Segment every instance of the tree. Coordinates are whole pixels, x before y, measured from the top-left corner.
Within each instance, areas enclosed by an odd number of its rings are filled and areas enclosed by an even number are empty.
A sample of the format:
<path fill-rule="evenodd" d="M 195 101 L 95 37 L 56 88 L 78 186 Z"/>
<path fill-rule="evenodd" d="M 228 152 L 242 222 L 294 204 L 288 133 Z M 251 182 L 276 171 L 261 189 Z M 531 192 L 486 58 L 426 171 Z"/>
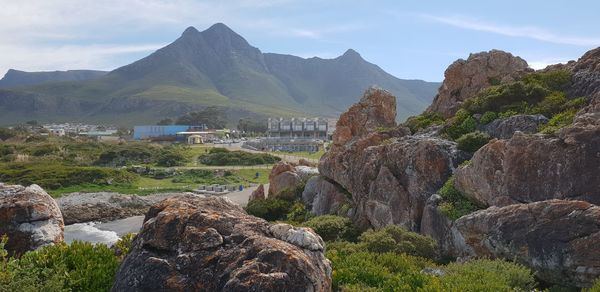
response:
<path fill-rule="evenodd" d="M 209 128 L 226 128 L 226 115 L 220 108 L 212 106 L 213 107 L 208 107 L 200 111 L 192 112 L 178 118 L 176 121 L 177 124 L 199 126 L 204 124 Z"/>
<path fill-rule="evenodd" d="M 265 120 L 260 120 L 245 118 L 243 118 L 238 121 L 237 129 L 246 133 L 263 133 L 267 131 L 267 121 Z"/>
<path fill-rule="evenodd" d="M 166 118 L 161 120 L 156 124 L 159 125 L 171 125 L 173 124 L 173 120 L 169 118 Z"/>

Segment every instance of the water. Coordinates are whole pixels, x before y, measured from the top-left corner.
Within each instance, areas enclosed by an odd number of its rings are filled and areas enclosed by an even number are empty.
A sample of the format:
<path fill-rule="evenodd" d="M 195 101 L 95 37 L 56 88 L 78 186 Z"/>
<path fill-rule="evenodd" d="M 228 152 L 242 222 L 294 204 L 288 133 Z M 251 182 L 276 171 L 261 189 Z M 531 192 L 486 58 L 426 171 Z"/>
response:
<path fill-rule="evenodd" d="M 93 243 L 102 243 L 111 246 L 121 238 L 119 237 L 132 232 L 138 232 L 141 228 L 144 216 L 135 216 L 127 218 L 103 223 L 96 223 L 92 222 L 84 223 L 78 223 L 65 226 L 64 235 L 64 239 L 66 243 L 70 243 L 75 240 L 85 241 Z"/>

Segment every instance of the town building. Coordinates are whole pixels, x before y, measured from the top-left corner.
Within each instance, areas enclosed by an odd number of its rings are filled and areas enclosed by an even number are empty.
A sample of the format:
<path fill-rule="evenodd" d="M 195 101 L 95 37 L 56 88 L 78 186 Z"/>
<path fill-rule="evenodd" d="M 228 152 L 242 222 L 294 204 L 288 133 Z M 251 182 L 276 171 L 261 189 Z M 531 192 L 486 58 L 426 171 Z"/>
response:
<path fill-rule="evenodd" d="M 314 139 L 327 140 L 328 136 L 329 124 L 327 119 L 321 118 L 268 118 L 268 128 L 267 136 L 271 138 L 301 138 Z"/>

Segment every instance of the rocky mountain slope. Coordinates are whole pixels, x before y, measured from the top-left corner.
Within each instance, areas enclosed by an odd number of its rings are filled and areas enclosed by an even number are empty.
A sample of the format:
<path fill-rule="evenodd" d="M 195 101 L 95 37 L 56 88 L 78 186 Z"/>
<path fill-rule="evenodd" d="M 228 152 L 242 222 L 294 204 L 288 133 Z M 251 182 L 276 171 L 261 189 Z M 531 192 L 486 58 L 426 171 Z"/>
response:
<path fill-rule="evenodd" d="M 87 70 L 50 71 L 46 72 L 28 72 L 11 69 L 10 68 L 0 81 L 0 88 L 8 88 L 20 86 L 33 85 L 52 82 L 73 81 L 79 81 L 95 79 L 99 78 L 109 73 L 105 71 Z"/>
<path fill-rule="evenodd" d="M 394 93 L 398 98 L 398 110 L 400 119 L 419 113 L 426 107 L 435 93 L 439 83 L 399 79 L 387 73 L 377 66 L 366 61 L 355 51 L 349 50 L 340 57 L 332 59 L 311 58 L 307 59 L 282 54 L 264 54 L 228 27 L 219 23 L 201 32 L 192 27 L 185 30 L 179 39 L 142 59 L 117 69 L 96 80 L 49 83 L 0 91 L 0 123 L 19 122 L 25 116 L 42 120 L 94 120 L 129 123 L 156 122 L 157 117 L 173 117 L 208 106 L 218 106 L 227 109 L 235 121 L 243 116 L 316 115 L 337 115 L 354 102 L 354 98 L 371 85 L 378 85 Z"/>
<path fill-rule="evenodd" d="M 346 215 L 363 228 L 378 228 L 394 224 L 435 238 L 445 256 L 458 258 L 491 257 L 517 261 L 535 270 L 539 279 L 545 283 L 589 288 L 600 275 L 600 254 L 593 246 L 600 236 L 599 222 L 600 174 L 600 48 L 589 52 L 576 62 L 555 66 L 533 73 L 524 60 L 501 51 L 491 51 L 471 55 L 468 60 L 459 60 L 448 68 L 444 82 L 432 105 L 422 114 L 397 127 L 394 122 L 394 96 L 380 89 L 369 89 L 361 100 L 340 117 L 331 148 L 320 160 L 319 171 L 331 189 L 340 191 L 319 192 L 321 199 L 305 202 L 307 206 L 322 213 L 339 213 L 339 208 L 328 209 L 331 201 L 340 201 L 339 192 L 348 193 L 350 198 Z"/>

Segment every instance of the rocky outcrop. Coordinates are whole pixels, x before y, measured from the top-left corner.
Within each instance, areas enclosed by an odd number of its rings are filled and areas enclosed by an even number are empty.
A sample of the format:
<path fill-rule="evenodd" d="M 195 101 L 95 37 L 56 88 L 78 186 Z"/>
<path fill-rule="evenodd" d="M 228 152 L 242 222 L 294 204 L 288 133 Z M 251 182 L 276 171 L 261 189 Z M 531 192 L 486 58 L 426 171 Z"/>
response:
<path fill-rule="evenodd" d="M 587 52 L 576 62 L 572 66 L 572 89 L 570 93 L 573 96 L 591 96 L 600 92 L 600 47 Z"/>
<path fill-rule="evenodd" d="M 440 249 L 440 254 L 446 256 L 454 256 L 458 253 L 455 249 L 455 237 L 452 227 L 454 222 L 440 212 L 440 205 L 443 201 L 443 198 L 437 194 L 433 194 L 427 201 L 424 208 L 421 222 L 420 231 L 421 234 L 429 236 L 437 242 Z"/>
<path fill-rule="evenodd" d="M 42 188 L 37 185 L 32 185 L 25 187 L 18 185 L 7 185 L 0 183 L 0 236 L 4 235 L 8 235 L 8 241 L 5 247 L 10 255 L 19 255 L 31 250 L 44 246 L 62 242 L 63 238 L 64 225 L 62 216 L 57 204 Z"/>
<path fill-rule="evenodd" d="M 374 88 L 369 88 L 364 94 L 360 101 L 349 108 L 347 112 L 340 116 L 337 122 L 335 132 L 333 135 L 333 144 L 339 146 L 347 143 L 354 138 L 360 137 L 372 132 L 380 128 L 391 128 L 396 126 L 395 117 L 396 119 L 396 101 L 395 97 L 385 90 Z"/>
<path fill-rule="evenodd" d="M 545 124 L 549 121 L 545 116 L 539 114 L 537 115 L 517 115 L 502 119 L 497 119 L 485 126 L 483 130 L 492 137 L 500 139 L 509 139 L 517 131 L 529 134 L 537 133 L 540 125 Z"/>
<path fill-rule="evenodd" d="M 437 113 L 446 118 L 453 116 L 461 105 L 465 100 L 474 96 L 483 89 L 492 85 L 518 80 L 525 74 L 534 70 L 529 69 L 526 61 L 509 53 L 497 50 L 490 50 L 492 51 L 471 54 L 467 60 L 459 59 L 449 66 L 444 73 L 445 77 L 441 87 L 432 104 L 427 110 L 427 112 Z"/>
<path fill-rule="evenodd" d="M 284 162 L 279 162 L 274 165 L 269 176 L 269 186 L 268 197 L 273 198 L 294 196 L 296 192 L 300 192 L 306 182 L 311 176 L 318 175 L 318 171 L 316 168 L 302 165 L 296 165 L 292 163 Z"/>
<path fill-rule="evenodd" d="M 594 113 L 583 113 L 575 119 L 575 123 L 571 126 L 561 129 L 557 138 L 541 135 L 526 135 L 518 132 L 507 140 L 493 140 L 476 152 L 468 165 L 457 170 L 455 183 L 458 190 L 478 202 L 487 206 L 503 206 L 518 203 L 523 203 L 554 199 L 574 199 L 587 201 L 596 204 L 600 204 L 600 119 L 595 118 Z"/>
<path fill-rule="evenodd" d="M 57 202 L 64 218 L 65 224 L 69 224 L 96 221 L 110 221 L 135 216 L 144 215 L 152 205 L 174 194 L 170 193 L 158 194 L 143 196 L 106 192 L 99 192 L 97 193 L 74 193 L 58 198 Z"/>
<path fill-rule="evenodd" d="M 394 114 L 393 97 L 377 91 L 370 91 L 365 94 L 359 103 L 353 106 L 341 116 L 333 136 L 335 142 L 330 149 L 320 160 L 319 170 L 322 175 L 338 184 L 351 194 L 354 208 L 351 213 L 355 223 L 364 228 L 379 228 L 391 224 L 397 224 L 411 230 L 419 230 L 423 208 L 428 198 L 439 189 L 452 173 L 455 167 L 466 158 L 466 154 L 456 149 L 456 143 L 428 134 L 409 136 L 410 130 L 404 127 L 386 128 L 393 125 L 393 120 L 377 118 L 382 116 L 388 117 Z"/>
<path fill-rule="evenodd" d="M 242 208 L 222 198 L 215 197 L 203 198 L 191 194 L 167 199 L 153 206 L 147 214 L 142 229 L 135 239 L 130 252 L 121 265 L 116 275 L 112 291 L 331 291 L 331 268 L 328 260 L 323 255 L 323 240 L 310 229 L 293 227 L 286 224 L 271 225 L 266 221 L 246 214 Z"/>
<path fill-rule="evenodd" d="M 455 223 L 454 228 L 460 235 L 457 241 L 462 253 L 457 256 L 503 258 L 520 262 L 534 269 L 537 277 L 549 283 L 580 287 L 590 287 L 600 275 L 600 257 L 596 245 L 600 239 L 600 207 L 581 201 L 548 200 L 534 203 L 513 205 L 502 207 L 493 207 L 461 217 Z"/>
<path fill-rule="evenodd" d="M 259 200 L 267 198 L 265 196 L 264 184 L 260 184 L 251 194 L 248 200 L 248 204 L 249 203 L 255 200 Z"/>
<path fill-rule="evenodd" d="M 342 213 L 349 210 L 348 209 L 344 210 L 345 206 L 350 207 L 351 203 L 348 193 L 341 187 L 335 183 L 328 181 L 324 176 L 312 176 L 307 182 L 302 195 L 302 200 L 307 207 L 313 214 L 318 216 L 323 215 L 330 214 L 347 215 Z"/>

